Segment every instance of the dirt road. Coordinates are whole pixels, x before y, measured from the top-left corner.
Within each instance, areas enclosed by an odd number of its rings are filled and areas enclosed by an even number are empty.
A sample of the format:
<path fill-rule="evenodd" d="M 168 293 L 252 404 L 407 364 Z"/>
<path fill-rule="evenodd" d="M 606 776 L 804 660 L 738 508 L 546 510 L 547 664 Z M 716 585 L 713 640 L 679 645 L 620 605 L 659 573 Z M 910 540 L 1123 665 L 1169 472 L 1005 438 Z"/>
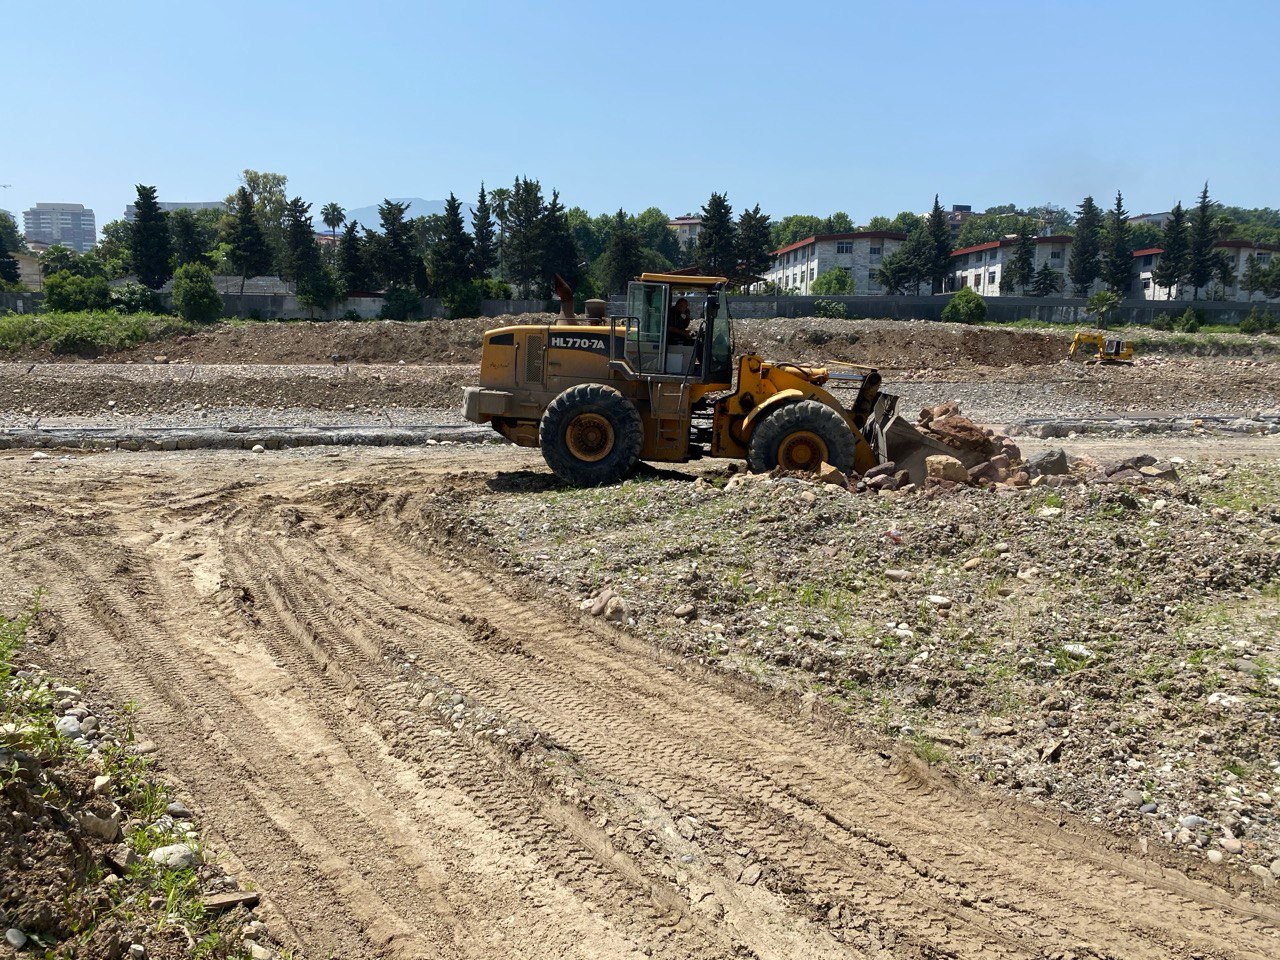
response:
<path fill-rule="evenodd" d="M 1163 854 L 1144 853 L 1076 819 L 1057 820 L 964 785 L 788 701 L 695 670 L 630 634 L 572 614 L 497 576 L 482 557 L 464 556 L 418 514 L 418 500 L 455 477 L 502 486 L 507 468 L 529 465 L 527 452 L 496 450 L 295 452 L 266 458 L 220 453 L 86 457 L 65 464 L 0 457 L 0 578 L 21 588 L 45 587 L 55 660 L 93 672 L 82 680 L 138 705 L 140 730 L 201 810 L 236 869 L 261 888 L 278 925 L 314 957 L 946 957 L 1269 958 L 1280 955 L 1280 904 L 1185 878 Z"/>

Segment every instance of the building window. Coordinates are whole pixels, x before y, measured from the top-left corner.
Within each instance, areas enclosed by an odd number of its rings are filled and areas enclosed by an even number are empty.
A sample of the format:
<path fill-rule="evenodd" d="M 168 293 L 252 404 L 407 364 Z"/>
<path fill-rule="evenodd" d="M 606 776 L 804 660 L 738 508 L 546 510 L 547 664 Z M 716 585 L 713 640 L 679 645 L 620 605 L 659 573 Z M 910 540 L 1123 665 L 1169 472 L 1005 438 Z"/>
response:
<path fill-rule="evenodd" d="M 868 283 L 874 285 L 878 285 L 876 277 L 876 271 L 873 269 L 868 270 L 867 279 Z"/>
<path fill-rule="evenodd" d="M 982 286 L 982 273 L 976 273 L 974 277 L 974 287 L 980 289 Z"/>
<path fill-rule="evenodd" d="M 809 267 L 809 280 L 812 281 L 815 277 L 816 267 Z"/>
<path fill-rule="evenodd" d="M 968 275 L 961 275 L 960 280 L 960 287 L 964 288 L 968 287 Z"/>
<path fill-rule="evenodd" d="M 988 285 L 995 284 L 996 282 L 996 271 L 989 271 L 987 277 L 987 281 Z"/>
<path fill-rule="evenodd" d="M 1256 261 L 1261 265 L 1269 264 L 1272 258 L 1271 253 L 1256 253 Z"/>
<path fill-rule="evenodd" d="M 1146 267 L 1152 266 L 1154 257 L 1154 255 L 1147 254 L 1143 258 L 1143 266 Z"/>
<path fill-rule="evenodd" d="M 1050 251 L 1050 260 L 1055 260 L 1060 261 L 1062 258 L 1062 251 Z"/>
<path fill-rule="evenodd" d="M 1145 291 L 1145 289 L 1149 289 L 1151 285 L 1151 281 L 1148 279 L 1144 279 L 1142 282 L 1142 287 Z"/>
<path fill-rule="evenodd" d="M 836 245 L 836 254 L 851 254 L 853 251 L 853 241 L 838 241 Z M 875 251 L 873 247 L 873 254 Z"/>
<path fill-rule="evenodd" d="M 989 251 L 988 258 L 991 261 L 996 261 L 999 257 L 999 249 L 993 249 Z"/>
<path fill-rule="evenodd" d="M 872 246 L 868 249 L 871 256 L 880 256 L 882 253 L 882 246 Z M 852 249 L 852 244 L 850 244 L 850 253 Z"/>

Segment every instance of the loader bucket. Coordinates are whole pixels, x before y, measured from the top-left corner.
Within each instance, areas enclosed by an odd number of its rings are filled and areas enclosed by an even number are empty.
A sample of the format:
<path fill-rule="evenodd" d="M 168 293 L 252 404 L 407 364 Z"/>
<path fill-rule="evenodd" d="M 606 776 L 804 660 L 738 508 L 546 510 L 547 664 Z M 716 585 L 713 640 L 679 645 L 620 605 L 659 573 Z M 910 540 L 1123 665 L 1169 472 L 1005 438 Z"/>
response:
<path fill-rule="evenodd" d="M 984 459 L 980 454 L 950 446 L 925 434 L 896 412 L 897 396 L 882 393 L 878 396 L 872 415 L 867 424 L 868 439 L 875 451 L 880 462 L 894 461 L 898 470 L 906 470 L 912 483 L 923 486 L 926 476 L 926 458 L 935 455 L 946 455 L 955 458 L 967 467 L 975 466 Z"/>

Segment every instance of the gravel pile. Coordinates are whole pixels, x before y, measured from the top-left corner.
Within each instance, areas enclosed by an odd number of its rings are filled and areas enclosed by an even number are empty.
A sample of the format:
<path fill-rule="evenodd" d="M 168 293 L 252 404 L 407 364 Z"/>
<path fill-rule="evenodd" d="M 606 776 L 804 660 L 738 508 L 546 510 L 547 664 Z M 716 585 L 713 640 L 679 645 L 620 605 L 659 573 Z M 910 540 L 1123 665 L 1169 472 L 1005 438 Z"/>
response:
<path fill-rule="evenodd" d="M 872 494 L 792 476 L 740 478 L 724 472 L 679 479 L 661 473 L 601 491 L 564 491 L 540 473 L 511 476 L 498 488 L 463 485 L 422 497 L 421 521 L 499 559 L 517 580 L 540 582 L 575 608 L 616 621 L 705 663 L 813 692 L 861 724 L 909 741 L 918 754 L 1043 805 L 1058 804 L 1130 832 L 1269 874 L 1280 866 L 1280 461 L 1251 466 L 1181 465 L 1179 481 L 1142 473 L 1144 457 L 1124 465 L 1077 462 L 1074 470 L 1099 482 L 1055 486 L 964 486 Z M 1104 483 L 1107 469 L 1129 475 Z"/>

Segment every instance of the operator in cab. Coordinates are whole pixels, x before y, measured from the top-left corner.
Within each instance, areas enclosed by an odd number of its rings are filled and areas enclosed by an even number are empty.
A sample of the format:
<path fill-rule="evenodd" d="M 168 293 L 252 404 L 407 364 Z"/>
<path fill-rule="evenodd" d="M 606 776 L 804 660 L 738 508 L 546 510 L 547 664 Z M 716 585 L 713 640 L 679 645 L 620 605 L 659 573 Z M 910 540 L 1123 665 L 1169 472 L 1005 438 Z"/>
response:
<path fill-rule="evenodd" d="M 672 306 L 669 312 L 668 320 L 667 343 L 673 345 L 694 345 L 694 336 L 688 331 L 692 321 L 692 316 L 687 299 L 683 297 L 679 297 Z"/>

